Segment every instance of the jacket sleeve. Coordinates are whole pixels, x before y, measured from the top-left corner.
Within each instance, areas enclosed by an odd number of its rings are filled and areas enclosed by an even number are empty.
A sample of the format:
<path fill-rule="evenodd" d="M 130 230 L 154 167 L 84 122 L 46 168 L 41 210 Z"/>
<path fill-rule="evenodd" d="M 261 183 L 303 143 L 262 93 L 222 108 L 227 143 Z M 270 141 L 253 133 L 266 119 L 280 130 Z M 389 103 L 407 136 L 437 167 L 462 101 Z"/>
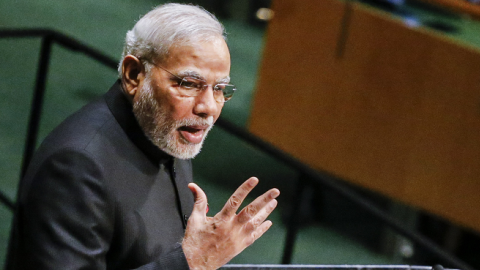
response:
<path fill-rule="evenodd" d="M 34 172 L 28 172 L 20 189 L 17 217 L 16 251 L 14 255 L 15 269 L 106 269 L 105 258 L 113 232 L 114 208 L 109 199 L 102 180 L 102 170 L 86 152 L 70 149 L 57 152 L 51 155 L 40 164 Z"/>
<path fill-rule="evenodd" d="M 135 269 L 136 270 L 169 270 L 173 269 L 186 270 L 190 269 L 182 248 L 180 243 L 178 243 L 173 250 L 169 253 L 157 259 L 156 261 Z"/>
<path fill-rule="evenodd" d="M 106 258 L 113 235 L 115 215 L 115 207 L 114 202 L 104 184 L 104 177 L 102 169 L 87 152 L 70 149 L 66 149 L 51 155 L 39 165 L 35 172 L 28 176 L 19 194 L 19 206 L 16 219 L 17 219 L 16 251 L 13 255 L 14 269 L 34 269 L 38 270 L 55 269 L 70 269 L 74 270 L 85 269 L 107 269 Z M 171 269 L 189 269 L 186 259 L 180 244 L 170 252 L 162 256 L 155 261 L 136 269 L 138 270 Z"/>

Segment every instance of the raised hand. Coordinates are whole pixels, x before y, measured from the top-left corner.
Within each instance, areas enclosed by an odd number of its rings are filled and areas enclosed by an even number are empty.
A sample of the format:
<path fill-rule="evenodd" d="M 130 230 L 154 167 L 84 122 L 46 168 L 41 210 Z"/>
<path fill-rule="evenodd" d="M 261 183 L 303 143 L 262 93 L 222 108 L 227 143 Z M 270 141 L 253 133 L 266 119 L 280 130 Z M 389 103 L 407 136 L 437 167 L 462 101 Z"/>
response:
<path fill-rule="evenodd" d="M 249 193 L 258 183 L 258 178 L 252 177 L 246 181 L 234 192 L 225 205 L 222 210 L 213 217 L 206 217 L 207 202 L 207 198 L 204 192 L 198 185 L 190 182 L 189 187 L 194 195 L 195 199 L 195 203 L 194 208 L 188 222 L 185 235 L 182 246 L 189 265 L 191 269 L 200 270 L 209 269 L 217 269 L 225 264 L 251 244 L 266 232 L 272 224 L 270 220 L 265 221 L 269 214 L 275 209 L 277 202 L 275 199 L 280 193 L 278 189 L 272 189 L 266 192 L 244 208 L 237 215 L 236 213 L 243 201 Z"/>

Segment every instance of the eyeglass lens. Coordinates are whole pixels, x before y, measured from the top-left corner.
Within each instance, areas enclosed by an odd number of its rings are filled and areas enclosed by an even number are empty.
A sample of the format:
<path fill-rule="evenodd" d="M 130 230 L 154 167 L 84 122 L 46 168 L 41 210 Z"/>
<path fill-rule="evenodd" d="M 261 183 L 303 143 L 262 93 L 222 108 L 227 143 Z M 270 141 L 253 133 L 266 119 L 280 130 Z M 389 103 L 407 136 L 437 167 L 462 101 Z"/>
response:
<path fill-rule="evenodd" d="M 198 95 L 200 91 L 205 90 L 208 86 L 204 81 L 189 77 L 184 77 L 180 83 L 182 94 L 189 96 L 194 96 Z M 214 95 L 215 100 L 218 102 L 225 102 L 231 99 L 236 89 L 234 85 L 228 84 L 215 84 L 212 88 Z"/>

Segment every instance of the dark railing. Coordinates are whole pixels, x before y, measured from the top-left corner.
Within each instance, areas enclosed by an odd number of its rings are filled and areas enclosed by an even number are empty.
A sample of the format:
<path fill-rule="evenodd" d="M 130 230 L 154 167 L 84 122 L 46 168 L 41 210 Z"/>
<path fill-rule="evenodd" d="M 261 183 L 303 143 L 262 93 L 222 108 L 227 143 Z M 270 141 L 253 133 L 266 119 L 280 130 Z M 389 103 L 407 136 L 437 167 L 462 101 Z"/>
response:
<path fill-rule="evenodd" d="M 386 212 L 353 191 L 342 183 L 341 179 L 325 172 L 315 170 L 289 155 L 257 137 L 246 130 L 231 123 L 223 118 L 219 118 L 216 125 L 233 135 L 277 159 L 300 173 L 296 194 L 293 205 L 301 205 L 305 196 L 300 195 L 305 191 L 307 184 L 312 186 L 330 189 L 350 201 L 360 206 L 389 227 L 431 253 L 450 266 L 465 270 L 474 270 L 473 268 L 440 247 L 429 239 L 415 231 L 405 228 L 401 223 Z M 56 43 L 68 49 L 82 53 L 113 69 L 117 69 L 117 61 L 111 58 L 81 42 L 56 31 L 45 29 L 28 29 L 22 30 L 14 29 L 0 30 L 0 38 L 28 38 L 35 37 L 42 38 L 42 45 L 36 80 L 34 96 L 31 108 L 28 130 L 25 146 L 21 172 L 22 178 L 35 149 L 45 88 L 52 45 Z M 298 207 L 293 207 L 287 226 L 287 234 L 282 263 L 290 264 L 297 232 L 299 228 L 299 214 Z M 0 201 L 10 208 L 14 209 L 14 203 L 0 191 Z"/>

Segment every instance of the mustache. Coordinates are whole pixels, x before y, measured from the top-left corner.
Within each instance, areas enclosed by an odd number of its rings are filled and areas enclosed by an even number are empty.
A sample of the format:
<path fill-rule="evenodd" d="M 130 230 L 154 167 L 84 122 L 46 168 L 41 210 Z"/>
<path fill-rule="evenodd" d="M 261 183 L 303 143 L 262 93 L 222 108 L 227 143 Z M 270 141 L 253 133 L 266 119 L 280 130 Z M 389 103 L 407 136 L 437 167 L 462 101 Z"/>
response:
<path fill-rule="evenodd" d="M 186 126 L 197 126 L 195 125 L 204 126 L 204 125 L 209 127 L 209 128 L 213 127 L 214 122 L 213 117 L 214 116 L 210 116 L 206 118 L 197 117 L 193 118 L 189 118 L 178 120 L 176 121 L 176 125 L 177 127 Z"/>

